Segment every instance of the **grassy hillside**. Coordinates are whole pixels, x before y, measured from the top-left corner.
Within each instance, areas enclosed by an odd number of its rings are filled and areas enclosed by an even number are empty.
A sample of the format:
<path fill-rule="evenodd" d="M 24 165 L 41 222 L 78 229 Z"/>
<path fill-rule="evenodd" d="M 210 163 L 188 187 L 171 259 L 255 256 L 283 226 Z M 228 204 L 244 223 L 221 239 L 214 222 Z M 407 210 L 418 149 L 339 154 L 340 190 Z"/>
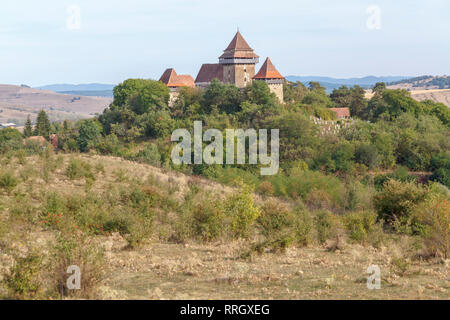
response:
<path fill-rule="evenodd" d="M 2 170 L 0 174 L 0 297 L 25 299 L 36 298 L 169 299 L 338 299 L 347 298 L 378 299 L 423 298 L 448 299 L 448 262 L 431 254 L 432 246 L 419 237 L 396 234 L 375 221 L 371 212 L 357 212 L 340 215 L 306 206 L 300 202 L 266 197 L 243 188 L 231 188 L 207 180 L 117 158 L 90 154 L 54 154 L 49 148 L 30 156 L 22 152 L 1 156 Z M 81 266 L 83 278 L 81 291 L 71 291 L 65 287 L 67 266 L 75 264 Z M 366 286 L 367 267 L 375 263 L 382 269 L 382 290 L 368 290 Z"/>

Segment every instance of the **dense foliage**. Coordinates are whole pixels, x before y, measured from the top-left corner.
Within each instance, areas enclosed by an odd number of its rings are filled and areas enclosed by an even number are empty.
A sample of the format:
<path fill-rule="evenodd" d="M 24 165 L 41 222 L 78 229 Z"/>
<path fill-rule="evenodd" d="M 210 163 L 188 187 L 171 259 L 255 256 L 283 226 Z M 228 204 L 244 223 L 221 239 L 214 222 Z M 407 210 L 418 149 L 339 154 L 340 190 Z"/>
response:
<path fill-rule="evenodd" d="M 45 112 L 41 111 L 34 132 L 48 138 L 49 133 L 57 133 L 59 146 L 64 151 L 98 152 L 165 167 L 191 174 L 197 174 L 231 185 L 239 185 L 243 181 L 262 194 L 291 198 L 303 202 L 311 208 L 332 210 L 336 212 L 374 208 L 374 195 L 383 192 L 387 182 L 393 180 L 403 183 L 426 183 L 431 180 L 450 188 L 450 111 L 445 105 L 429 101 L 415 101 L 406 90 L 389 90 L 384 83 L 377 83 L 373 89 L 374 95 L 370 100 L 365 98 L 365 91 L 359 86 L 337 88 L 329 96 L 319 83 L 313 82 L 307 87 L 300 83 L 286 83 L 284 87 L 285 103 L 281 104 L 264 81 L 256 81 L 244 90 L 214 79 L 208 89 L 181 88 L 173 105 L 169 106 L 169 88 L 156 80 L 128 79 L 114 88 L 114 102 L 100 115 L 94 119 L 48 125 Z M 174 144 L 170 141 L 170 134 L 177 128 L 192 130 L 195 120 L 202 120 L 204 133 L 209 127 L 224 131 L 228 128 L 257 129 L 279 128 L 280 132 L 280 170 L 276 176 L 263 176 L 259 174 L 260 165 L 174 165 L 169 158 Z M 21 146 L 22 135 L 14 129 L 5 129 L 0 132 L 0 149 L 4 152 L 13 151 Z M 330 107 L 349 107 L 352 119 L 338 120 Z M 379 205 L 380 217 L 385 218 L 385 205 Z M 339 127 L 331 132 L 327 126 Z"/>

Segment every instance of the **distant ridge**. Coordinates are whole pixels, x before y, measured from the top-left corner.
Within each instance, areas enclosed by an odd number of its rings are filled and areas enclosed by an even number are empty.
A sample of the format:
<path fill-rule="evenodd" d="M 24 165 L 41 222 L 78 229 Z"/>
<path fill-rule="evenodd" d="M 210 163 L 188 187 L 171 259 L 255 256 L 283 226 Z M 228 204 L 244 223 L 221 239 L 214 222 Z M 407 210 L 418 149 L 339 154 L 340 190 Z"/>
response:
<path fill-rule="evenodd" d="M 79 91 L 98 91 L 113 90 L 113 89 L 115 85 L 113 84 L 89 83 L 91 84 L 53 84 L 42 86 L 37 87 L 34 89 L 46 90 L 50 90 L 56 92 Z"/>
<path fill-rule="evenodd" d="M 286 77 L 287 80 L 294 82 L 299 81 L 306 85 L 311 81 L 319 82 L 323 86 L 327 89 L 327 92 L 329 92 L 336 88 L 338 88 L 341 86 L 351 86 L 358 85 L 364 88 L 369 88 L 373 86 L 378 82 L 383 82 L 388 83 L 405 80 L 412 78 L 407 76 L 383 76 L 379 77 L 373 76 L 369 76 L 358 78 L 336 78 L 321 76 L 291 76 Z"/>

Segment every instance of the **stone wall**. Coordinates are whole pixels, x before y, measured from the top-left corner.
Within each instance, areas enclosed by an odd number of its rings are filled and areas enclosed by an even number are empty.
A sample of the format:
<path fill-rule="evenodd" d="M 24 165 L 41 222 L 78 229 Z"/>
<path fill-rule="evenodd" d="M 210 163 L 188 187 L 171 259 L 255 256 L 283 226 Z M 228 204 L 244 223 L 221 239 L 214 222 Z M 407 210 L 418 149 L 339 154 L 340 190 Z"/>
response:
<path fill-rule="evenodd" d="M 224 83 L 228 83 L 233 84 L 240 88 L 244 88 L 252 83 L 252 79 L 255 74 L 255 64 L 234 64 L 232 65 L 224 65 Z"/>
<path fill-rule="evenodd" d="M 271 92 L 275 93 L 275 94 L 278 98 L 281 103 L 284 103 L 283 85 L 284 84 L 268 84 L 269 88 Z"/>

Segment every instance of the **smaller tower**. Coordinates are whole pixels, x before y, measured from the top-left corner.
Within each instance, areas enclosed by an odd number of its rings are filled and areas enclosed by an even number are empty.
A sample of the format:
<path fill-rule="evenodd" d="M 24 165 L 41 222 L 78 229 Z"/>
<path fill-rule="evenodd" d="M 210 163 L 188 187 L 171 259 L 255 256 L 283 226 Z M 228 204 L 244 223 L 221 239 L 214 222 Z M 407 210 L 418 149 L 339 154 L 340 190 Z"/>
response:
<path fill-rule="evenodd" d="M 268 84 L 270 91 L 274 93 L 282 103 L 284 102 L 283 89 L 283 84 L 285 80 L 283 76 L 280 74 L 272 63 L 269 57 L 268 57 L 262 66 L 259 71 L 253 78 L 253 80 L 257 80 L 264 81 Z"/>
<path fill-rule="evenodd" d="M 159 80 L 160 81 L 170 88 L 170 93 L 169 106 L 173 106 L 173 105 L 179 94 L 179 89 L 182 87 L 195 87 L 194 79 L 189 75 L 178 75 L 173 68 L 167 68 L 164 72 Z"/>

